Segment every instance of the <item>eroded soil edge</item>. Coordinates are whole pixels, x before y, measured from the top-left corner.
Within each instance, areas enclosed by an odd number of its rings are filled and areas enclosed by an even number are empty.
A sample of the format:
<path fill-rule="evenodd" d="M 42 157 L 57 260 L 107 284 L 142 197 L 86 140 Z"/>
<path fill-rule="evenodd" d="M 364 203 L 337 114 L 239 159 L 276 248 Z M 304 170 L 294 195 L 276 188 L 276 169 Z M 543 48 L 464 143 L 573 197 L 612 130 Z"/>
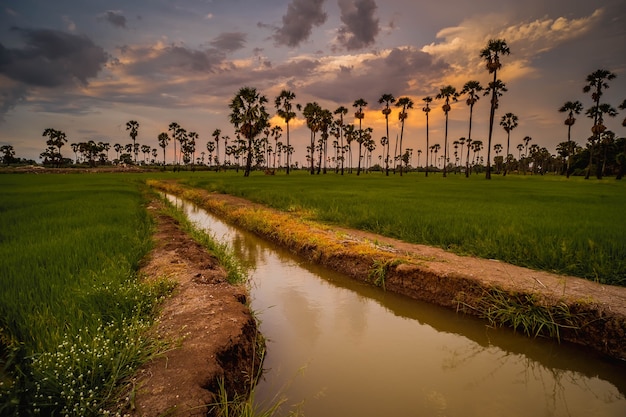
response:
<path fill-rule="evenodd" d="M 246 303 L 247 291 L 244 287 L 231 285 L 225 281 L 226 274 L 216 258 L 182 231 L 173 219 L 160 213 L 158 202 L 153 202 L 150 207 L 156 221 L 155 247 L 146 260 L 140 272 L 145 279 L 168 278 L 177 282 L 177 287 L 174 293 L 163 305 L 158 324 L 159 336 L 174 342 L 170 350 L 145 366 L 137 373 L 133 416 L 206 416 L 218 390 L 218 380 L 223 378 L 228 393 L 244 393 L 250 386 L 250 377 L 260 365 L 256 350 L 257 326 Z"/>

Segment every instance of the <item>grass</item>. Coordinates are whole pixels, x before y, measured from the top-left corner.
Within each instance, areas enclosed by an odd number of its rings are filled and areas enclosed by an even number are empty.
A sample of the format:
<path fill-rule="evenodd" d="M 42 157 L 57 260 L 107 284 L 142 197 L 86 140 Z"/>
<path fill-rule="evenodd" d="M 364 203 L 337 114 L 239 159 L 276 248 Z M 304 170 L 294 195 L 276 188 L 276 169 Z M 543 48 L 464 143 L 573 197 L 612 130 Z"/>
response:
<path fill-rule="evenodd" d="M 526 335 L 532 337 L 544 336 L 560 340 L 560 330 L 565 328 L 578 329 L 585 318 L 580 314 L 572 313 L 568 305 L 564 302 L 548 303 L 543 302 L 538 295 L 507 292 L 499 288 L 495 287 L 484 291 L 482 296 L 477 301 L 475 306 L 459 301 L 459 309 L 469 308 L 477 311 L 480 317 L 487 319 L 493 327 L 500 326 L 509 327 L 516 331 L 520 330 Z"/>
<path fill-rule="evenodd" d="M 361 229 L 412 242 L 440 247 L 460 254 L 497 259 L 525 267 L 581 277 L 607 284 L 626 285 L 626 225 L 623 213 L 626 202 L 626 183 L 612 179 L 587 181 L 579 178 L 565 178 L 553 176 L 494 176 L 490 182 L 479 176 L 450 175 L 445 179 L 438 173 L 425 178 L 423 174 L 393 175 L 387 177 L 379 173 L 363 175 L 311 175 L 295 170 L 291 175 L 266 176 L 257 172 L 247 178 L 231 173 L 199 173 L 180 177 L 187 185 L 244 197 L 286 211 L 295 212 L 314 220 Z"/>
<path fill-rule="evenodd" d="M 139 281 L 135 273 L 140 261 L 150 248 L 152 224 L 144 208 L 145 200 L 138 182 L 130 177 L 107 175 L 1 175 L 0 183 L 0 336 L 0 415 L 57 415 L 86 416 L 107 414 L 120 389 L 120 383 L 132 374 L 136 367 L 161 348 L 151 333 L 153 315 L 156 307 L 173 287 L 165 279 L 149 284 Z"/>

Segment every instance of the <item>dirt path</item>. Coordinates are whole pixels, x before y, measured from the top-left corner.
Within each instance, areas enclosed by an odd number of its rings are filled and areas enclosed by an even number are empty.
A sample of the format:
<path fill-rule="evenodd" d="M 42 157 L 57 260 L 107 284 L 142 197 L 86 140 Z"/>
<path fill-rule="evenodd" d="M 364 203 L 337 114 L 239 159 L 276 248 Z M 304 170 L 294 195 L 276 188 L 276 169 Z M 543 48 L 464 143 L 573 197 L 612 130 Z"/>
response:
<path fill-rule="evenodd" d="M 135 378 L 136 392 L 132 416 L 205 416 L 218 391 L 218 379 L 223 378 L 228 392 L 244 392 L 250 385 L 249 375 L 260 365 L 255 351 L 257 332 L 256 324 L 246 303 L 248 293 L 244 287 L 231 285 L 225 281 L 226 273 L 216 258 L 180 230 L 174 220 L 157 212 L 158 203 L 154 203 L 149 207 L 154 211 L 157 224 L 157 231 L 154 237 L 156 245 L 140 272 L 146 279 L 166 277 L 177 282 L 178 286 L 173 295 L 164 303 L 158 326 L 159 335 L 167 340 L 175 341 L 175 345 L 166 353 L 140 370 Z"/>

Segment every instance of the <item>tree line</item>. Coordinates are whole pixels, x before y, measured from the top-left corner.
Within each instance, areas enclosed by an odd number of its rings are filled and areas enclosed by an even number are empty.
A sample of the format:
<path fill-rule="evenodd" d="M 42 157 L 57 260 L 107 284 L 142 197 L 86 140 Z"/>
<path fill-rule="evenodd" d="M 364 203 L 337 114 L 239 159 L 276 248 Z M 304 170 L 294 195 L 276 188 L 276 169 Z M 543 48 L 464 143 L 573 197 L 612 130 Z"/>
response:
<path fill-rule="evenodd" d="M 618 113 L 612 105 L 601 101 L 604 92 L 616 75 L 601 68 L 587 76 L 582 92 L 590 93 L 593 104 L 584 114 L 593 120 L 592 131 L 584 147 L 571 140 L 571 130 L 583 108 L 581 101 L 567 101 L 558 111 L 566 113 L 567 140 L 558 144 L 555 155 L 532 141 L 531 136 L 525 136 L 517 146 L 517 159 L 511 147 L 511 134 L 519 126 L 519 117 L 509 112 L 501 116 L 499 123 L 506 133 L 506 145 L 492 143 L 497 110 L 500 106 L 500 99 L 507 90 L 506 85 L 497 75 L 502 66 L 502 58 L 511 52 L 504 39 L 490 40 L 480 55 L 491 78 L 486 87 L 476 80 L 467 81 L 459 91 L 452 85 L 443 86 L 435 97 L 422 97 L 422 108 L 426 121 L 426 149 L 416 149 L 403 147 L 404 124 L 415 104 L 408 96 L 397 98 L 391 93 L 382 94 L 378 100 L 385 118 L 385 135 L 379 139 L 380 151 L 377 163 L 372 155 L 378 146 L 373 136 L 373 128 L 364 125 L 364 109 L 370 104 L 361 97 L 353 101 L 355 123 L 345 123 L 348 108 L 340 106 L 333 111 L 323 108 L 316 102 L 295 104 L 296 94 L 284 89 L 274 100 L 275 114 L 284 121 L 285 129 L 285 142 L 281 125 L 271 126 L 267 107 L 268 99 L 252 87 L 242 87 L 229 102 L 229 121 L 235 129 L 235 139 L 222 135 L 221 129 L 215 129 L 204 150 L 195 155 L 199 134 L 187 130 L 175 122 L 170 123 L 167 132 L 159 133 L 157 141 L 163 155 L 162 161 L 158 160 L 158 149 L 137 143 L 139 122 L 132 120 L 125 124 L 132 142 L 122 145 L 117 143 L 112 146 L 117 155 L 113 163 L 166 165 L 166 148 L 172 143 L 174 148 L 174 166 L 197 164 L 214 168 L 243 167 L 245 177 L 254 169 L 264 169 L 271 173 L 283 167 L 287 174 L 299 164 L 292 162 L 294 148 L 290 140 L 290 122 L 297 117 L 296 110 L 302 113 L 310 133 L 310 140 L 306 148 L 306 168 L 313 174 L 326 173 L 329 168 L 343 175 L 345 171 L 351 172 L 356 164 L 356 176 L 375 168 L 388 175 L 392 171 L 401 174 L 413 168 L 413 156 L 417 155 L 417 167 L 427 175 L 433 172 L 469 174 L 483 172 L 488 180 L 494 172 L 505 176 L 510 172 L 543 174 L 549 171 L 564 175 L 584 175 L 588 179 L 592 172 L 599 178 L 607 174 L 622 178 L 626 170 L 626 140 L 607 129 L 604 123 L 607 117 L 615 117 Z M 110 143 L 88 141 L 71 144 L 76 163 L 86 163 L 92 166 L 109 162 Z M 452 103 L 456 102 L 463 96 L 469 109 L 468 135 L 448 143 L 448 118 Z M 46 165 L 58 166 L 72 162 L 61 155 L 61 149 L 67 142 L 65 132 L 47 128 L 43 133 L 47 147 L 40 155 Z M 472 137 L 474 106 L 482 96 L 490 98 L 489 126 L 487 142 Z M 445 119 L 443 149 L 440 143 L 430 144 L 429 129 L 429 114 L 434 100 L 441 100 Z M 389 121 L 393 106 L 398 107 L 399 132 L 391 149 Z M 0 148 L 6 164 L 14 158 L 14 152 L 10 144 Z M 626 99 L 618 107 L 626 110 Z M 425 157 L 424 167 L 420 162 L 423 153 Z M 353 155 L 353 146 L 357 152 L 356 162 Z M 480 155 L 484 149 L 487 156 Z"/>

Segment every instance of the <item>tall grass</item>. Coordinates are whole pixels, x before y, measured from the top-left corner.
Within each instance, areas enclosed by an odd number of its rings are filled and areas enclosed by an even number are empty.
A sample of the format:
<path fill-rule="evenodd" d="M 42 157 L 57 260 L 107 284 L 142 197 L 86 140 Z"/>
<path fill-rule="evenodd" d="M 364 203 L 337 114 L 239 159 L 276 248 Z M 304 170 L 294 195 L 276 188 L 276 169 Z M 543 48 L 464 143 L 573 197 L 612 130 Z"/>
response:
<path fill-rule="evenodd" d="M 155 306 L 172 287 L 165 281 L 149 284 L 139 282 L 135 274 L 139 262 L 151 247 L 151 223 L 143 206 L 145 202 L 137 182 L 128 177 L 115 175 L 0 175 L 0 415 L 102 415 L 117 392 L 117 383 L 132 374 L 133 370 L 155 350 L 154 339 L 147 336 Z"/>
<path fill-rule="evenodd" d="M 313 176 L 295 170 L 292 175 L 266 176 L 258 172 L 247 178 L 229 173 L 197 173 L 183 178 L 188 185 L 245 197 L 283 210 L 303 213 L 317 220 L 366 230 L 411 242 L 436 246 L 462 254 L 497 259 L 521 266 L 578 276 L 608 284 L 626 285 L 626 224 L 623 213 L 626 206 L 626 183 L 612 179 L 588 181 L 549 176 L 496 176 L 489 182 L 481 176 L 466 177 L 452 174 L 446 178 L 433 173 L 426 179 L 423 174 L 385 176 L 377 172 L 359 176 L 330 174 Z"/>

